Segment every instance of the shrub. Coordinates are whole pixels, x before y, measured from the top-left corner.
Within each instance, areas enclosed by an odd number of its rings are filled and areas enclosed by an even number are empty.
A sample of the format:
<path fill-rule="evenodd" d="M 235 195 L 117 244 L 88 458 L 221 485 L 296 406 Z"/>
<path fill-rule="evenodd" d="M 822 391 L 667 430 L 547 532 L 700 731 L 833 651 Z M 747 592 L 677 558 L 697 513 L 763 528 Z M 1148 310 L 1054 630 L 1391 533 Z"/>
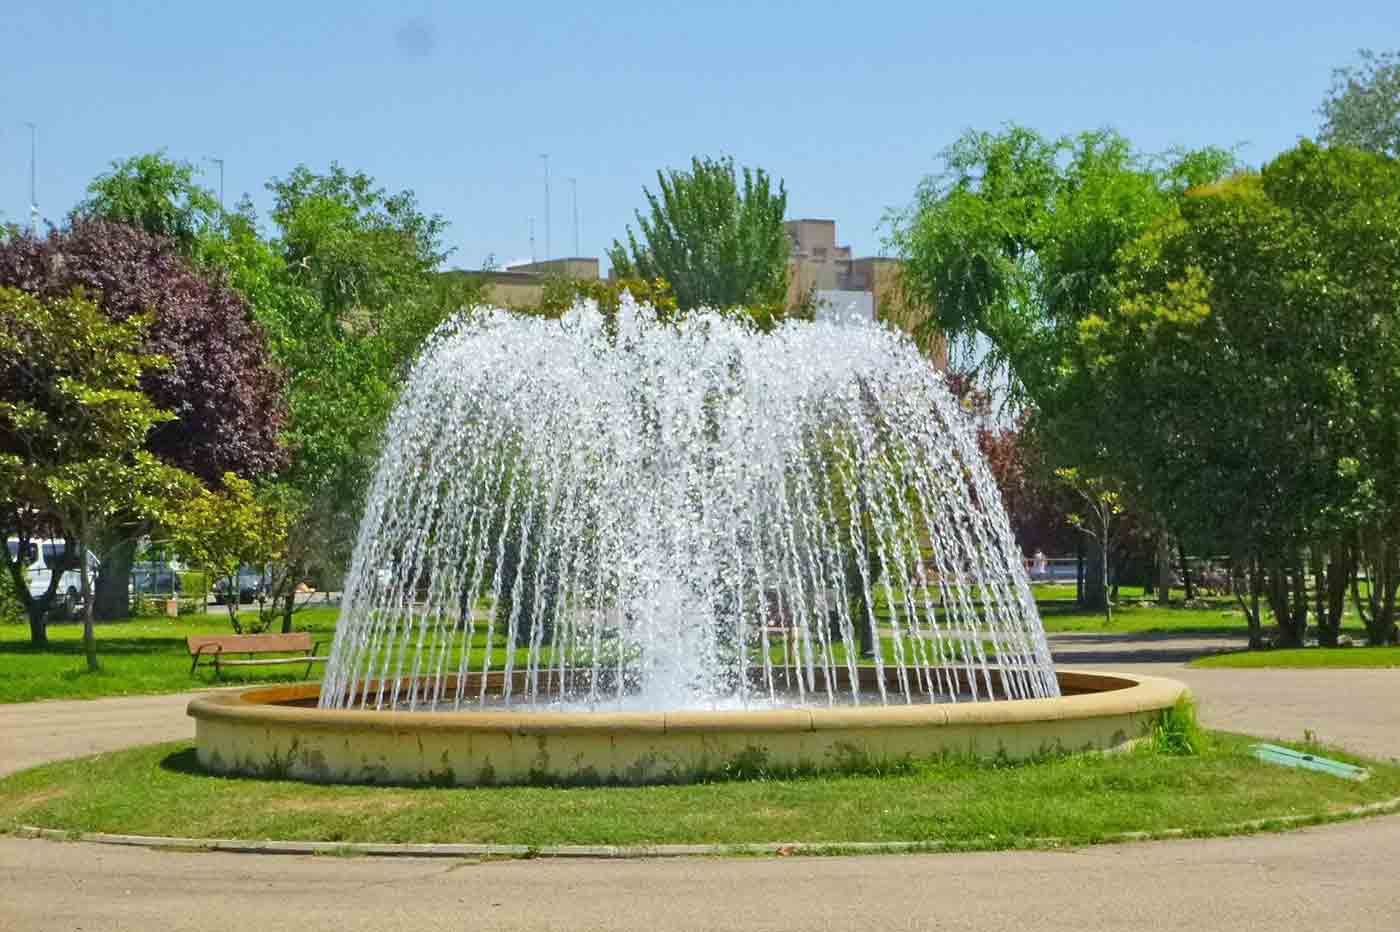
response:
<path fill-rule="evenodd" d="M 22 606 L 14 593 L 9 578 L 0 579 L 0 624 L 18 624 L 27 622 L 27 616 Z"/>
<path fill-rule="evenodd" d="M 1184 695 L 1172 707 L 1161 712 L 1150 734 L 1150 748 L 1157 753 L 1179 756 L 1194 756 L 1202 750 L 1204 736 L 1197 719 L 1195 702 Z"/>
<path fill-rule="evenodd" d="M 179 573 L 181 595 L 190 599 L 207 601 L 209 590 L 209 584 L 208 575 L 202 571 L 188 571 Z"/>

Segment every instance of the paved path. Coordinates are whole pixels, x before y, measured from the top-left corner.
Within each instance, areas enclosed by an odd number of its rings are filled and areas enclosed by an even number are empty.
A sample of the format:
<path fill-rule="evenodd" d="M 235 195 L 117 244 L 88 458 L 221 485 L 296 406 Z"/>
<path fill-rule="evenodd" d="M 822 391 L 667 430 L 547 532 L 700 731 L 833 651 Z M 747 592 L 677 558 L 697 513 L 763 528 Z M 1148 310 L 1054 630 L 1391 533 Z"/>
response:
<path fill-rule="evenodd" d="M 185 708 L 196 693 L 15 704 L 0 704 L 0 776 L 47 761 L 99 753 L 134 745 L 193 737 L 193 723 L 185 714 Z"/>
<path fill-rule="evenodd" d="M 1102 847 L 1076 851 L 850 858 L 736 859 L 635 862 L 459 862 L 167 853 L 66 843 L 0 839 L 0 930 L 211 930 L 227 928 L 340 932 L 450 929 L 533 930 L 882 930 L 1149 930 L 1212 930 L 1345 929 L 1349 932 L 1396 932 L 1400 918 L 1393 866 L 1400 863 L 1400 816 L 1281 835 Z"/>
<path fill-rule="evenodd" d="M 1120 669 L 1173 678 L 1186 682 L 1195 693 L 1203 722 L 1213 728 L 1301 741 L 1309 731 L 1320 740 L 1375 757 L 1400 759 L 1400 669 L 1329 670 L 1325 669 L 1197 669 L 1184 666 L 1186 660 L 1202 654 L 1245 646 L 1243 638 L 1187 636 L 1183 637 L 1104 634 L 1059 634 L 1049 637 L 1056 664 L 1068 668 Z"/>
<path fill-rule="evenodd" d="M 1393 932 L 1400 927 L 1400 820 L 1396 816 L 1279 835 L 1090 848 L 1077 851 L 853 858 L 688 860 L 643 862 L 495 862 L 313 858 L 168 852 L 0 838 L 0 930 L 292 928 L 298 930 L 558 929 L 579 932 L 595 929 L 911 929 L 1237 930 L 1309 927 Z M 1119 668 L 1182 678 L 1196 690 L 1207 725 L 1295 739 L 1309 729 L 1321 738 L 1376 755 L 1400 757 L 1400 671 L 1238 671 L 1185 669 L 1176 656 L 1221 646 L 1171 639 L 1062 634 L 1053 639 L 1056 656 L 1067 666 Z M 52 759 L 193 734 L 182 710 L 190 695 L 0 706 L 0 772 Z"/>

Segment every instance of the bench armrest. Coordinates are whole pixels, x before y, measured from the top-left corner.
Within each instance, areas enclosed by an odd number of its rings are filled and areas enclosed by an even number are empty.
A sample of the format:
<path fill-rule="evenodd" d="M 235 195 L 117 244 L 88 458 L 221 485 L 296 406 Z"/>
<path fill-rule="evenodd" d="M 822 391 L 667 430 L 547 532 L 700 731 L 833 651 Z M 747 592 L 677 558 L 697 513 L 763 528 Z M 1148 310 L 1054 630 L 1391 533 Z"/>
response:
<path fill-rule="evenodd" d="M 205 654 L 206 648 L 215 657 L 222 652 L 222 646 L 217 644 L 202 644 L 194 650 L 191 670 L 191 675 L 196 671 L 200 658 Z"/>

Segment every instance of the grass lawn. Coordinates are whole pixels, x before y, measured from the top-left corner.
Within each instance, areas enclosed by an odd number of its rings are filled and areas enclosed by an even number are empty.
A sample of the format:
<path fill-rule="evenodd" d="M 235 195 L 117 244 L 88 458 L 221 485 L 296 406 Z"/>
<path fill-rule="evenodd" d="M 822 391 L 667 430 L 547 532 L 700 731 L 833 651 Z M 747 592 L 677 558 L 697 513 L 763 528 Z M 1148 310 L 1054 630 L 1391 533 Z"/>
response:
<path fill-rule="evenodd" d="M 56 698 L 79 698 L 181 691 L 210 685 L 296 681 L 305 668 L 292 665 L 228 671 L 221 682 L 208 668 L 191 677 L 185 639 L 189 634 L 228 634 L 232 632 L 225 612 L 221 609 L 208 614 L 166 618 L 145 618 L 99 624 L 97 631 L 100 672 L 87 673 L 81 649 L 81 625 L 73 622 L 50 625 L 50 647 L 38 651 L 29 646 L 27 625 L 0 623 L 0 703 Z M 1073 586 L 1038 585 L 1034 588 L 1046 632 L 1091 632 L 1120 634 L 1245 635 L 1245 622 L 1230 598 L 1205 600 L 1188 609 L 1179 600 L 1166 608 L 1141 600 L 1141 590 L 1125 588 L 1110 625 L 1105 625 L 1102 613 L 1081 611 L 1073 602 Z M 1197 662 L 1202 666 L 1400 666 L 1384 649 L 1349 648 L 1334 653 L 1315 649 L 1222 655 Z M 295 625 L 329 646 L 338 610 L 333 607 L 312 607 L 296 613 Z M 881 614 L 885 661 L 893 661 L 894 653 L 888 618 Z M 1364 637 L 1364 630 L 1353 614 L 1347 613 L 1342 630 L 1356 638 Z M 479 631 L 473 649 L 475 666 L 484 647 L 484 634 Z M 503 659 L 504 639 L 498 632 L 494 657 Z M 771 656 L 781 662 L 782 648 L 775 637 Z M 834 646 L 838 662 L 844 662 L 843 645 Z M 319 664 L 311 675 L 320 676 Z"/>
<path fill-rule="evenodd" d="M 232 634 L 226 611 L 222 609 L 205 615 L 189 615 L 178 618 L 138 618 L 125 621 L 100 623 L 96 626 L 97 651 L 102 670 L 89 674 L 82 649 L 82 625 L 73 621 L 49 625 L 49 647 L 39 651 L 30 646 L 28 625 L 12 624 L 0 625 L 0 702 L 19 702 L 52 698 L 77 698 L 181 691 L 218 683 L 211 668 L 190 676 L 190 659 L 184 639 L 190 634 Z M 294 617 L 297 629 L 311 631 L 313 640 L 324 639 L 323 650 L 328 648 L 338 610 L 333 607 L 316 607 L 297 612 Z M 227 683 L 296 681 L 305 667 L 253 668 L 258 672 L 229 671 L 224 678 Z"/>
<path fill-rule="evenodd" d="M 1189 664 L 1194 667 L 1249 669 L 1276 668 L 1400 668 L 1400 646 L 1379 647 L 1309 648 L 1242 651 L 1215 654 L 1194 660 Z"/>
<path fill-rule="evenodd" d="M 181 691 L 215 685 L 292 682 L 304 679 L 305 665 L 225 669 L 222 679 L 209 667 L 202 666 L 192 675 L 186 637 L 192 634 L 233 634 L 226 612 L 221 610 L 207 614 L 101 623 L 97 627 L 97 649 L 101 670 L 89 674 L 82 649 L 82 625 L 76 622 L 49 625 L 49 647 L 39 651 L 29 645 L 27 625 L 0 625 L 0 702 L 20 702 L 53 698 L 85 698 Z M 294 614 L 295 629 L 310 632 L 314 641 L 320 640 L 322 653 L 329 650 L 339 609 L 333 606 L 307 608 Z M 479 626 L 473 641 L 472 666 L 479 666 L 486 641 L 484 627 Z M 505 639 L 499 631 L 493 641 L 493 656 L 503 663 Z M 529 648 L 518 648 L 515 662 L 523 664 Z M 312 678 L 320 678 L 324 665 L 318 664 L 312 668 Z M 456 648 L 447 659 L 454 666 L 461 654 Z"/>
<path fill-rule="evenodd" d="M 200 773 L 189 742 L 162 744 L 44 766 L 0 779 L 0 829 L 26 825 L 66 830 L 202 837 L 360 842 L 436 842 L 545 844 L 607 844 L 934 841 L 965 850 L 1091 843 L 1125 832 L 1209 834 L 1236 831 L 1240 822 L 1283 817 L 1332 818 L 1347 807 L 1400 797 L 1400 766 L 1362 761 L 1340 752 L 1328 753 L 1372 768 L 1371 780 L 1358 782 L 1261 763 L 1247 754 L 1248 738 L 1206 732 L 1198 756 L 1172 756 L 1150 748 L 1117 754 L 1076 754 L 1023 765 L 942 758 L 912 763 L 881 774 L 720 781 L 680 786 L 584 788 L 517 787 L 429 788 L 322 786 L 286 781 L 220 777 Z"/>
<path fill-rule="evenodd" d="M 1113 607 L 1112 623 L 1106 623 L 1103 611 L 1085 611 L 1074 603 L 1072 591 L 1068 599 L 1038 599 L 1038 606 L 1046 633 L 1067 632 L 1212 634 L 1237 633 L 1245 635 L 1247 628 L 1243 615 L 1236 610 L 1231 599 L 1208 600 L 1198 607 L 1185 607 L 1179 601 L 1167 607 L 1136 601 L 1122 600 Z"/>

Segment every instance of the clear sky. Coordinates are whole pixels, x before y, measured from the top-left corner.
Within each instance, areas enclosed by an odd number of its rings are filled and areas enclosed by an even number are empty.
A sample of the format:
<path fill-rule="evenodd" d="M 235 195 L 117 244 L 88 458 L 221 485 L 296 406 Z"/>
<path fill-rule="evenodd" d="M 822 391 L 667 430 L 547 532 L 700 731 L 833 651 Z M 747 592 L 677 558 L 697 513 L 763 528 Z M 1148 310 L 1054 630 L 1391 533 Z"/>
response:
<path fill-rule="evenodd" d="M 1400 6 L 1394 0 L 1310 2 L 1018 3 L 944 5 L 932 2 L 656 2 L 376 3 L 244 0 L 224 3 L 0 0 L 0 218 L 23 223 L 28 216 L 29 134 L 25 120 L 39 124 L 38 197 L 44 217 L 60 220 L 112 159 L 159 148 L 180 159 L 223 158 L 229 204 L 246 191 L 265 209 L 264 182 L 301 162 L 322 169 L 333 160 L 370 173 L 391 189 L 413 188 L 423 205 L 450 220 L 451 266 L 478 267 L 489 254 L 500 264 L 529 257 L 528 222 L 534 216 L 539 257 L 546 253 L 542 153 L 550 154 L 552 256 L 574 253 L 570 177 L 577 178 L 582 255 L 598 255 L 629 221 L 658 168 L 685 165 L 692 154 L 728 154 L 786 180 L 790 217 L 830 217 L 858 255 L 878 252 L 885 209 L 906 205 L 918 180 L 936 167 L 936 154 L 962 131 L 1018 121 L 1052 134 L 1113 125 L 1147 151 L 1206 144 L 1239 145 L 1244 160 L 1257 165 L 1317 128 L 1316 108 L 1337 65 L 1352 62 L 1357 47 L 1400 48 Z"/>

